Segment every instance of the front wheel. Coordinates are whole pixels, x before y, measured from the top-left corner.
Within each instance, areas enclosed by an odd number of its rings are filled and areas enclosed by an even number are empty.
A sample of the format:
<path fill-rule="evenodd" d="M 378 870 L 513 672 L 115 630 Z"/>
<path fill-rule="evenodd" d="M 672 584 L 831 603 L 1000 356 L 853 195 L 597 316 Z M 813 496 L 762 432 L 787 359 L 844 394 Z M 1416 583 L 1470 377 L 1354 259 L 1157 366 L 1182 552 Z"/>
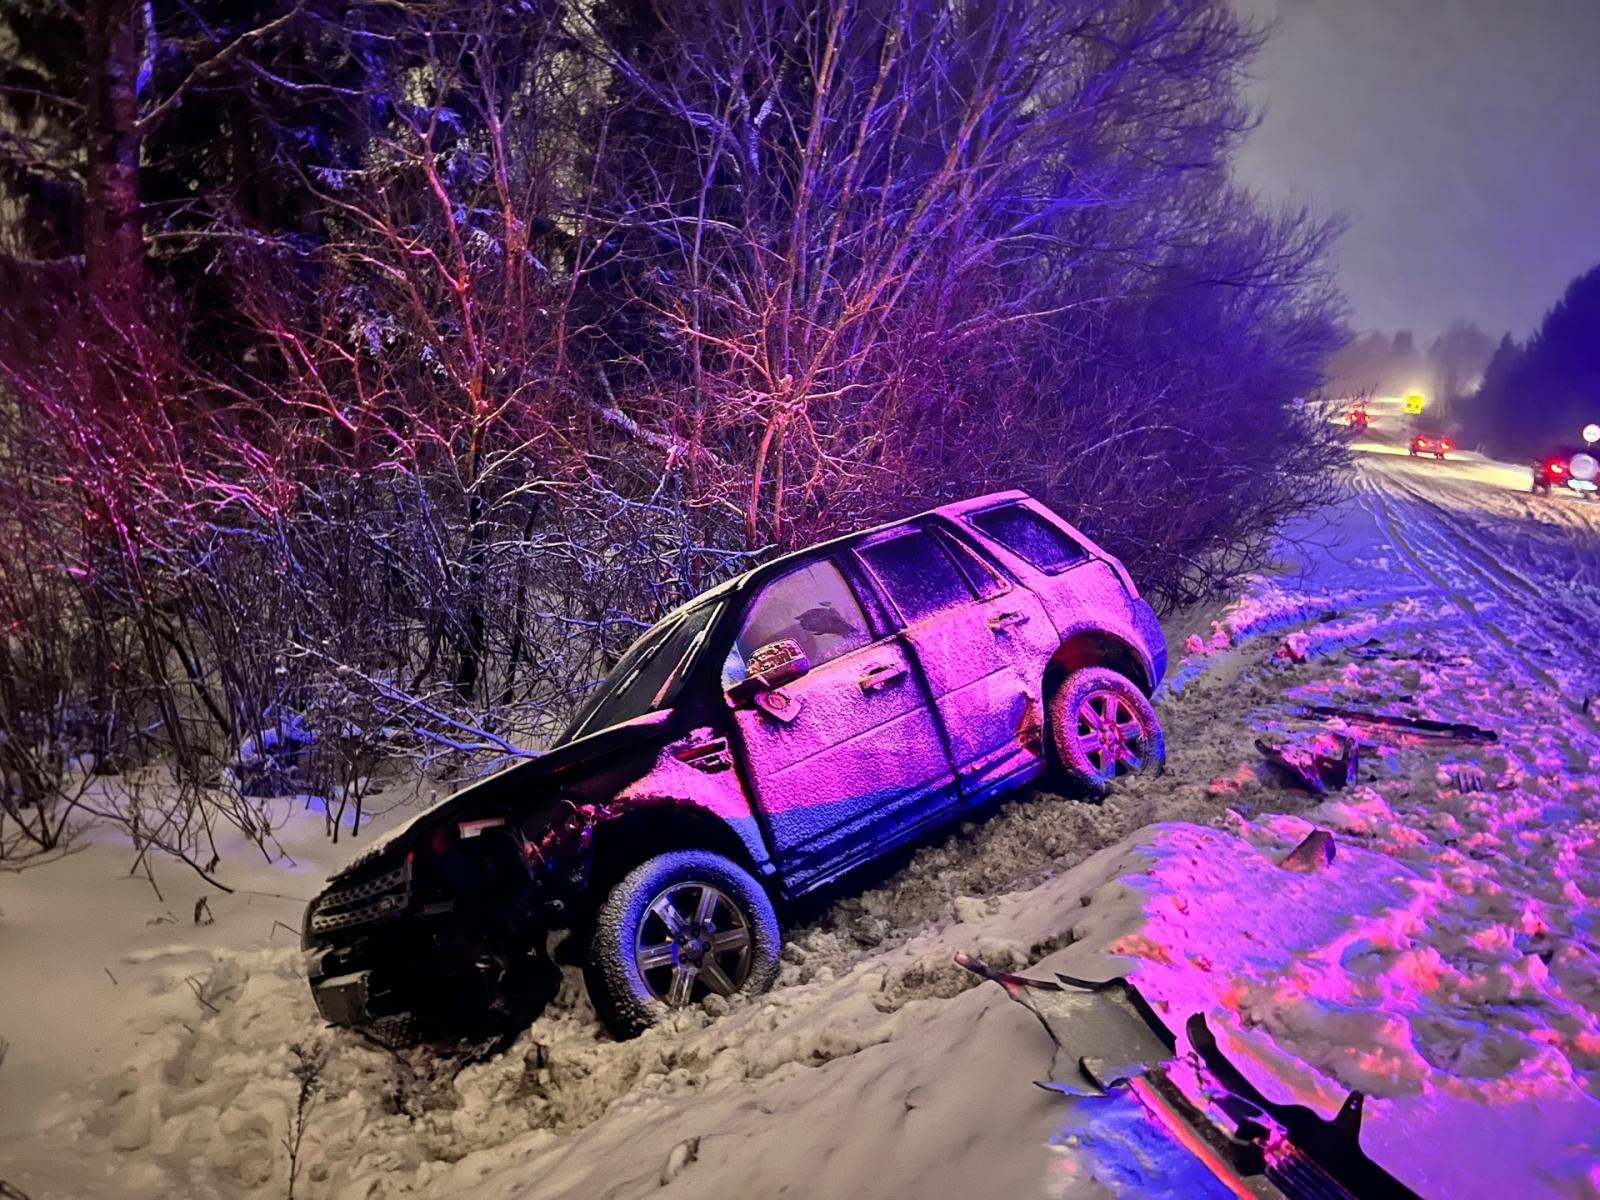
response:
<path fill-rule="evenodd" d="M 781 936 L 772 903 L 758 881 L 731 860 L 707 851 L 689 850 L 661 854 L 637 866 L 613 888 L 598 911 L 584 979 L 600 1019 L 621 1039 L 637 1036 L 671 1011 L 711 996 L 753 995 L 768 990 L 777 977 Z"/>
<path fill-rule="evenodd" d="M 1092 667 L 1073 672 L 1057 687 L 1048 704 L 1052 744 L 1059 769 L 1070 788 L 1096 798 L 1105 797 L 1118 777 L 1160 769 L 1165 759 L 1164 738 L 1159 720 L 1148 698 L 1125 676 L 1108 668 Z"/>

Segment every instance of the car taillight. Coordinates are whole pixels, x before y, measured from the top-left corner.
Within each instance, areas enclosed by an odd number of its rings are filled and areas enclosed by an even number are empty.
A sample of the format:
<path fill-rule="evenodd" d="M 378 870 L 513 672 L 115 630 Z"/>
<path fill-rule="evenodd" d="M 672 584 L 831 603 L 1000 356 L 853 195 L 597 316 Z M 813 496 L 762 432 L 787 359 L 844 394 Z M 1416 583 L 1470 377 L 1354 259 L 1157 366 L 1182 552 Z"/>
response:
<path fill-rule="evenodd" d="M 1552 461 L 1547 468 L 1550 474 L 1557 475 L 1562 474 L 1566 471 L 1566 466 L 1563 462 L 1557 461 Z"/>

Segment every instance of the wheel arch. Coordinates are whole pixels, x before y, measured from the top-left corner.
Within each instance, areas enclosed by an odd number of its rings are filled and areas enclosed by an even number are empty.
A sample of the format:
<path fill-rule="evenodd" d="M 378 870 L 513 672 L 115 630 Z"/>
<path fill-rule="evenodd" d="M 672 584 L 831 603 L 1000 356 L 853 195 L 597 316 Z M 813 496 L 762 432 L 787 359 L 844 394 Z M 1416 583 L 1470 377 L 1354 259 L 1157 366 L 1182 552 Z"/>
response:
<path fill-rule="evenodd" d="M 1147 697 L 1153 693 L 1152 673 L 1143 657 L 1132 644 L 1115 634 L 1099 629 L 1077 631 L 1064 639 L 1047 664 L 1043 685 L 1043 695 L 1046 702 L 1066 677 L 1078 670 L 1090 667 L 1106 667 L 1127 677 Z"/>
<path fill-rule="evenodd" d="M 596 826 L 592 840 L 588 892 L 597 907 L 606 893 L 631 870 L 659 854 L 683 850 L 706 850 L 728 858 L 765 886 L 765 874 L 744 837 L 727 820 L 690 802 L 667 802 L 637 806 Z"/>

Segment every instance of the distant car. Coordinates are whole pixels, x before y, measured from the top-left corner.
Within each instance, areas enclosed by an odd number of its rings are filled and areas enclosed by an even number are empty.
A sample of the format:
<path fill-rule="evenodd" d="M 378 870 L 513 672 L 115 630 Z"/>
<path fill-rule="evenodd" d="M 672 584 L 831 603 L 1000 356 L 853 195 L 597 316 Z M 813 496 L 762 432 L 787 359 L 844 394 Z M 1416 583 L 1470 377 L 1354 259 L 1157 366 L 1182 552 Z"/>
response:
<path fill-rule="evenodd" d="M 414 1030 L 492 1027 L 530 1018 L 560 979 L 547 948 L 552 930 L 574 930 L 595 1009 L 618 1036 L 637 1034 L 669 1011 L 709 996 L 763 992 L 778 974 L 779 908 L 1010 789 L 1050 776 L 1070 790 L 1101 795 L 1120 776 L 1162 764 L 1165 740 L 1149 697 L 1164 675 L 1167 653 L 1159 623 L 1122 564 L 1050 510 L 1018 491 L 972 499 L 782 557 L 707 592 L 653 625 L 621 658 L 550 752 L 486 779 L 439 804 L 353 860 L 307 908 L 303 933 L 309 979 L 321 1015 L 338 1024 L 367 1025 L 393 1018 Z"/>
<path fill-rule="evenodd" d="M 1570 491 L 1594 500 L 1600 484 L 1600 464 L 1594 455 L 1585 449 L 1563 448 L 1544 455 L 1532 464 L 1532 492 L 1551 495 L 1558 491 Z"/>
<path fill-rule="evenodd" d="M 1415 457 L 1430 455 L 1441 460 L 1454 448 L 1454 442 L 1447 437 L 1438 435 L 1416 434 L 1410 441 L 1410 456 Z"/>

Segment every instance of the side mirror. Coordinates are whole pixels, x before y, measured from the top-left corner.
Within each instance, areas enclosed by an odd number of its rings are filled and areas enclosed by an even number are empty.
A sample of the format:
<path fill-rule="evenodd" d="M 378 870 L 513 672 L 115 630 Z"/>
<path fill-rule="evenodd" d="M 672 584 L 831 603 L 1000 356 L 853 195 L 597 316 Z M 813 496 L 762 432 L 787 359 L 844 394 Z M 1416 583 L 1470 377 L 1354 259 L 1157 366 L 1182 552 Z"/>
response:
<path fill-rule="evenodd" d="M 745 678 L 728 689 L 727 693 L 731 701 L 741 703 L 752 700 L 759 694 L 776 690 L 806 675 L 810 668 L 808 657 L 797 641 L 790 639 L 782 639 L 764 645 L 753 653 L 747 663 Z"/>

